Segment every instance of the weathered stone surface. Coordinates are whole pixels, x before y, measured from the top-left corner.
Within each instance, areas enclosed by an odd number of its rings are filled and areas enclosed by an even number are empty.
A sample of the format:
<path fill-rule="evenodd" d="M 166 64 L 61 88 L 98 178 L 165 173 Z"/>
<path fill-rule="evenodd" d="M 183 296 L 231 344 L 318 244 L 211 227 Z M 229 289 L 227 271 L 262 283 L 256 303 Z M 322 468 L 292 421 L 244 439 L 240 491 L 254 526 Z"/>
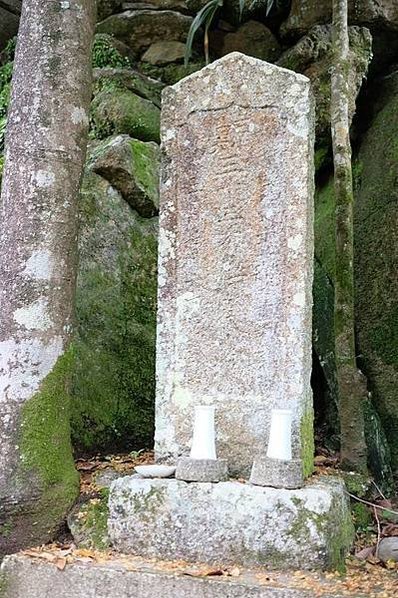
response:
<path fill-rule="evenodd" d="M 122 4 L 121 0 L 96 0 L 97 8 L 97 17 L 98 21 L 101 21 L 119 10 Z"/>
<path fill-rule="evenodd" d="M 74 347 L 74 362 L 72 377 L 71 427 L 75 448 L 82 450 L 114 450 L 119 445 L 132 448 L 149 445 L 153 435 L 154 372 L 157 236 L 157 218 L 142 219 L 107 181 L 88 168 L 83 181 L 80 202 L 80 228 L 79 251 L 80 256 L 76 300 L 77 332 Z"/>
<path fill-rule="evenodd" d="M 114 134 L 126 134 L 143 141 L 159 141 L 160 111 L 153 103 L 126 89 L 104 89 L 95 95 L 91 105 L 91 118 L 93 125 L 93 129 L 97 138 L 102 139 Z"/>
<path fill-rule="evenodd" d="M 116 15 L 112 15 L 97 26 L 98 32 L 105 33 L 109 33 L 129 45 L 138 55 L 156 41 L 185 41 L 193 18 L 170 10 L 135 10 L 133 11 L 127 11 Z"/>
<path fill-rule="evenodd" d="M 386 537 L 381 540 L 379 545 L 377 554 L 378 558 L 384 562 L 386 562 L 390 560 L 394 561 L 398 561 L 398 537 Z"/>
<path fill-rule="evenodd" d="M 304 482 L 302 467 L 301 461 L 296 459 L 281 462 L 280 460 L 273 459 L 266 457 L 257 457 L 254 461 L 251 473 L 250 480 L 252 484 L 277 488 L 282 488 L 293 489 L 302 487 Z"/>
<path fill-rule="evenodd" d="M 349 0 L 348 4 L 349 10 L 349 24 L 370 26 L 373 28 L 385 27 L 394 29 L 398 29 L 398 3 L 394 0 Z M 318 0 L 293 0 L 289 16 L 287 20 L 282 26 L 281 30 L 282 34 L 297 35 L 297 36 L 305 34 L 310 28 L 317 24 L 322 24 L 331 23 L 332 9 L 332 2 L 321 2 Z"/>
<path fill-rule="evenodd" d="M 238 51 L 243 53 L 266 61 L 273 62 L 278 58 L 281 52 L 279 43 L 271 31 L 263 24 L 257 21 L 249 21 L 240 26 L 236 32 L 227 33 L 224 38 L 220 54 L 223 56 L 231 52 Z"/>
<path fill-rule="evenodd" d="M 153 65 L 163 65 L 175 62 L 180 62 L 184 59 L 185 51 L 185 46 L 182 42 L 170 41 L 159 41 L 152 44 L 144 54 L 141 59 L 143 62 L 147 62 Z"/>
<path fill-rule="evenodd" d="M 120 89 L 128 90 L 160 107 L 161 101 L 161 92 L 164 86 L 161 82 L 146 76 L 132 69 L 126 68 L 99 68 L 94 70 L 94 92 L 95 94 L 107 88 Z"/>
<path fill-rule="evenodd" d="M 186 457 L 178 458 L 175 478 L 184 481 L 209 482 L 215 482 L 226 481 L 228 478 L 228 464 L 226 459 L 216 459 L 212 460 L 208 459 L 193 459 Z"/>
<path fill-rule="evenodd" d="M 6 45 L 9 39 L 16 35 L 18 31 L 20 14 L 22 5 L 22 0 L 3 0 L 0 7 L 0 50 L 2 50 Z"/>
<path fill-rule="evenodd" d="M 398 257 L 398 213 L 397 209 L 398 191 L 397 165 L 398 157 L 398 73 L 375 83 L 374 93 L 377 98 L 376 113 L 363 139 L 354 168 L 356 183 L 356 194 L 354 224 L 355 234 L 355 250 L 356 310 L 359 350 L 370 385 L 374 402 L 381 417 L 391 448 L 394 469 L 398 472 L 398 406 L 397 399 L 398 377 L 398 281 L 397 273 Z"/>
<path fill-rule="evenodd" d="M 73 537 L 74 544 L 79 548 L 83 548 L 99 550 L 104 550 L 108 549 L 110 544 L 107 529 L 108 505 L 107 507 L 108 495 L 108 491 L 104 490 L 93 497 L 88 497 L 84 501 L 84 494 L 81 500 L 76 504 L 68 515 L 67 522 L 70 531 Z"/>
<path fill-rule="evenodd" d="M 312 277 L 313 103 L 308 78 L 238 53 L 232 53 L 182 81 L 164 92 L 162 133 L 164 156 L 161 190 L 161 207 L 157 368 L 156 452 L 159 458 L 177 457 L 187 453 L 192 430 L 194 404 L 215 404 L 216 410 L 218 456 L 227 459 L 232 473 L 249 474 L 254 454 L 263 452 L 268 432 L 271 408 L 281 406 L 293 409 L 293 457 L 302 459 L 306 476 L 312 469 L 312 400 L 309 382 L 311 367 L 311 293 Z"/>
<path fill-rule="evenodd" d="M 313 592 L 306 587 L 300 588 L 298 577 L 273 571 L 271 581 L 264 575 L 260 580 L 250 571 L 242 570 L 239 576 L 199 577 L 184 574 L 184 569 L 161 562 L 157 568 L 156 563 L 134 558 L 129 562 L 127 558 L 119 559 L 106 557 L 106 564 L 76 562 L 67 565 L 63 571 L 44 559 L 29 557 L 25 555 L 13 555 L 5 558 L 0 571 L 0 586 L 3 598 L 42 598 L 52 596 L 56 598 L 151 598 L 314 598 L 320 595 L 318 591 Z M 344 598 L 335 587 L 337 581 L 321 577 L 317 572 L 315 588 L 323 587 L 322 598 Z M 356 598 L 368 598 L 369 595 L 356 593 Z M 59 555 L 62 559 L 62 552 L 54 553 L 54 559 Z"/>
<path fill-rule="evenodd" d="M 332 46 L 332 35 L 331 26 L 325 25 L 314 26 L 306 36 L 300 39 L 296 45 L 284 52 L 277 62 L 279 66 L 299 72 L 307 76 L 311 81 L 316 101 L 316 137 L 318 145 L 327 142 L 330 137 L 330 96 L 331 90 L 330 77 L 333 57 Z M 372 39 L 368 29 L 350 26 L 349 30 L 350 44 L 350 53 L 349 88 L 350 92 L 349 117 L 351 122 L 356 109 L 356 99 L 367 71 L 372 55 Z"/>
<path fill-rule="evenodd" d="M 109 138 L 102 142 L 93 149 L 88 164 L 92 170 L 106 179 L 141 216 L 146 217 L 154 216 L 158 212 L 159 200 L 159 177 L 160 151 L 158 145 L 152 142 L 148 143 L 133 139 L 126 135 L 121 135 Z"/>
<path fill-rule="evenodd" d="M 334 180 L 330 178 L 315 194 L 315 259 L 313 327 L 314 333 L 314 347 L 324 374 L 327 387 L 327 411 L 324 415 L 328 428 L 328 437 L 338 433 L 338 419 L 337 412 L 338 400 L 333 330 L 334 310 L 334 255 L 335 251 L 334 216 Z M 391 463 L 390 449 L 377 410 L 383 417 L 383 423 L 388 433 L 390 443 L 393 450 L 396 437 L 395 394 L 396 385 L 392 377 L 390 368 L 380 369 L 380 377 L 376 377 L 370 364 L 375 363 L 368 348 L 371 344 L 367 342 L 360 346 L 360 354 L 367 357 L 366 370 L 373 396 L 364 404 L 365 428 L 369 465 L 378 485 L 387 493 L 392 489 Z M 377 256 L 382 255 L 377 250 L 367 249 L 373 257 L 368 263 L 372 266 L 370 278 L 357 266 L 355 279 L 363 281 L 363 292 L 356 291 L 357 304 L 363 304 L 362 309 L 357 311 L 357 324 L 360 335 L 365 330 L 371 330 L 375 322 L 378 326 L 387 313 L 385 306 L 375 307 L 382 298 L 393 296 L 385 292 L 389 281 L 394 280 L 389 274 L 380 283 L 377 277 L 384 276 L 381 266 L 387 263 L 383 258 L 379 264 L 374 264 Z M 381 173 L 385 166 L 384 155 L 385 136 L 380 139 L 382 149 L 374 153 L 370 144 L 368 157 L 376 160 L 377 155 L 383 155 L 375 184 L 380 194 L 388 202 L 388 189 L 392 179 Z M 374 221 L 356 251 L 357 256 L 365 252 L 366 243 L 372 240 L 379 247 L 382 234 L 377 234 Z M 370 225 L 367 209 L 359 209 L 355 221 L 355 237 L 360 223 Z M 363 167 L 354 161 L 353 171 L 357 189 L 361 179 L 360 171 Z M 394 220 L 390 217 L 388 221 L 392 229 L 386 229 L 385 220 L 381 220 L 381 232 L 389 234 L 395 230 Z M 383 335 L 387 352 L 395 345 L 394 336 Z M 390 409 L 384 413 L 383 401 L 381 397 L 385 399 L 390 397 Z M 391 127 L 395 115 L 390 122 L 382 120 L 383 126 Z M 380 189 L 380 180 L 387 184 L 386 190 Z M 372 201 L 369 205 L 373 211 L 375 205 Z M 384 380 L 386 385 L 380 386 L 380 380 Z M 370 294 L 369 289 L 375 289 L 375 294 Z M 392 131 L 390 139 L 395 139 Z M 376 303 L 372 305 L 374 298 Z M 390 305 L 389 299 L 386 305 Z"/>
<path fill-rule="evenodd" d="M 185 13 L 189 12 L 186 0 L 148 0 L 148 4 L 147 8 L 153 9 L 164 10 L 174 10 L 180 12 Z M 124 2 L 123 5 L 123 10 L 132 10 L 137 9 L 140 3 L 138 2 Z M 146 4 L 142 1 L 142 5 Z M 139 7 L 144 9 L 144 6 Z"/>
<path fill-rule="evenodd" d="M 332 568 L 339 565 L 352 540 L 353 528 L 343 482 L 329 477 L 299 490 L 280 490 L 236 482 L 200 483 L 175 480 L 142 480 L 125 477 L 113 483 L 110 490 L 108 530 L 113 546 L 119 551 L 150 557 L 205 562 L 211 564 L 222 563 L 255 566 L 260 564 L 276 568 Z"/>

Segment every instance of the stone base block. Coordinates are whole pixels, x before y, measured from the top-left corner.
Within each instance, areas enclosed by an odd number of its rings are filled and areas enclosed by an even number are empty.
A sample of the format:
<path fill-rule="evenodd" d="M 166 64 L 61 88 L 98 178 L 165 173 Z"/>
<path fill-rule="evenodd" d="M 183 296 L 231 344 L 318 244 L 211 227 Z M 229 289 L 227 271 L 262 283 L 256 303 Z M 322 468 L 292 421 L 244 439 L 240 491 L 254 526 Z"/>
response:
<path fill-rule="evenodd" d="M 302 487 L 304 483 L 302 462 L 298 459 L 287 461 L 273 459 L 266 457 L 262 457 L 254 460 L 250 479 L 250 483 L 262 486 L 270 486 L 276 488 L 296 489 Z"/>
<path fill-rule="evenodd" d="M 62 570 L 55 565 L 57 554 L 54 554 L 54 562 L 21 554 L 5 557 L 0 570 L 0 595 L 4 598 L 161 598 L 310 598 L 319 597 L 322 588 L 322 598 L 343 598 L 343 593 L 336 588 L 336 580 L 320 579 L 319 573 L 315 580 L 314 591 L 309 590 L 310 585 L 306 579 L 301 585 L 298 577 L 273 571 L 271 580 L 266 572 L 241 570 L 238 576 L 196 577 L 189 573 L 189 568 L 181 569 L 177 563 L 147 562 L 143 559 L 125 557 L 121 558 L 105 556 L 102 563 L 76 561 L 69 564 Z M 369 592 L 361 593 L 355 592 L 355 598 L 365 598 L 369 596 Z M 204 567 L 198 567 L 199 575 Z M 59 559 L 64 559 L 60 550 Z"/>
<path fill-rule="evenodd" d="M 186 482 L 173 479 L 137 479 L 125 477 L 113 482 L 110 489 L 108 530 L 113 547 L 122 552 L 149 557 L 201 562 L 211 564 L 234 564 L 246 566 L 264 565 L 275 568 L 329 569 L 340 565 L 353 539 L 353 529 L 347 496 L 344 491 L 344 482 L 327 476 L 298 490 L 277 489 L 250 485 L 234 481 L 211 483 Z"/>
<path fill-rule="evenodd" d="M 228 463 L 226 459 L 216 459 L 212 460 L 206 459 L 193 459 L 186 457 L 178 458 L 175 477 L 180 480 L 186 481 L 207 482 L 217 482 L 226 481 L 228 478 Z"/>

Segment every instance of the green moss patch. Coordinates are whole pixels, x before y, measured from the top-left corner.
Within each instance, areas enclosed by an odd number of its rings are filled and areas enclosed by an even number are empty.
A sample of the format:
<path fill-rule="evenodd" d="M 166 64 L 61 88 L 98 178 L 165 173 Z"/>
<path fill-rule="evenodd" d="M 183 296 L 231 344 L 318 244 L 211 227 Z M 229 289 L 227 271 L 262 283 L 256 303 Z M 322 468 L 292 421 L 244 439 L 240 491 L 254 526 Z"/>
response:
<path fill-rule="evenodd" d="M 157 268 L 157 233 L 156 219 L 141 219 L 107 182 L 97 175 L 86 175 L 81 198 L 81 258 L 77 290 L 77 306 L 78 336 L 75 347 L 76 358 L 73 372 L 72 431 L 74 446 L 80 451 L 131 449 L 152 445 L 154 424 L 156 288 Z"/>

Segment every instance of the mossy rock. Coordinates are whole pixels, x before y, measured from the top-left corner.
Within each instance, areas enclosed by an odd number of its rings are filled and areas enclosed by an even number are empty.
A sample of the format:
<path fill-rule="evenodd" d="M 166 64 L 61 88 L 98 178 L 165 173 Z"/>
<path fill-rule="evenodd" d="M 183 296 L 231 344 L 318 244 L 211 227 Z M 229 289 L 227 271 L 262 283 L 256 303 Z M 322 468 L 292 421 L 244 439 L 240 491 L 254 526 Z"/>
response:
<path fill-rule="evenodd" d="M 122 0 L 96 0 L 97 12 L 97 21 L 101 21 L 106 18 L 120 10 L 122 4 Z"/>
<path fill-rule="evenodd" d="M 109 489 L 103 489 L 94 496 L 91 496 L 82 502 L 77 503 L 68 516 L 67 521 L 70 530 L 75 544 L 79 548 L 102 551 L 107 550 L 110 546 L 110 541 L 108 536 L 107 525 L 109 511 L 108 507 Z"/>
<path fill-rule="evenodd" d="M 93 73 L 94 77 L 94 96 L 104 90 L 112 91 L 113 90 L 128 90 L 143 98 L 148 100 L 156 106 L 160 108 L 161 102 L 161 92 L 165 85 L 157 80 L 147 76 L 131 68 L 116 68 L 106 67 L 94 69 Z"/>
<path fill-rule="evenodd" d="M 335 356 L 334 349 L 334 267 L 335 261 L 334 202 L 334 184 L 331 177 L 322 188 L 317 189 L 315 199 L 315 261 L 313 295 L 314 300 L 313 317 L 313 345 L 323 371 L 327 385 L 328 412 L 326 416 L 328 428 L 338 433 L 338 423 L 337 419 L 338 399 Z M 391 491 L 391 466 L 390 453 L 386 437 L 378 415 L 379 405 L 377 400 L 368 399 L 364 405 L 366 438 L 368 447 L 368 462 L 376 479 L 386 492 Z M 367 370 L 368 380 L 368 385 L 371 391 L 374 383 Z M 358 180 L 358 167 L 353 165 L 354 180 Z M 357 307 L 357 322 L 359 327 L 362 317 Z M 355 277 L 360 277 L 361 273 L 356 266 Z M 361 302 L 361 297 L 356 296 L 357 303 Z"/>
<path fill-rule="evenodd" d="M 142 62 L 139 66 L 141 71 L 146 75 L 160 80 L 166 85 L 173 85 L 187 76 L 203 68 L 204 63 L 200 62 L 191 63 L 186 66 L 182 64 L 171 64 L 161 67 Z"/>
<path fill-rule="evenodd" d="M 398 75 L 396 74 L 377 84 L 378 102 L 380 108 L 364 137 L 360 147 L 357 162 L 355 224 L 356 311 L 357 317 L 359 349 L 364 369 L 370 381 L 373 398 L 385 429 L 391 449 L 394 468 L 398 471 L 398 279 L 397 275 L 398 259 Z"/>
<path fill-rule="evenodd" d="M 296 45 L 285 51 L 276 63 L 280 66 L 304 74 L 311 80 L 312 86 L 316 101 L 316 139 L 318 147 L 330 145 L 330 106 L 331 84 L 330 77 L 333 57 L 332 44 L 332 31 L 330 25 L 317 25 L 304 37 L 299 40 Z M 368 29 L 357 27 L 349 27 L 350 46 L 349 97 L 349 117 L 351 121 L 356 109 L 355 102 L 368 68 L 372 55 L 372 39 Z"/>
<path fill-rule="evenodd" d="M 185 42 L 192 22 L 192 17 L 170 10 L 154 10 L 147 9 L 143 10 L 128 10 L 124 12 L 110 16 L 97 26 L 97 32 L 109 34 L 128 45 L 138 58 L 152 43 L 159 41 L 176 41 Z"/>
<path fill-rule="evenodd" d="M 80 264 L 77 282 L 77 335 L 72 385 L 72 436 L 75 447 L 80 451 L 131 449 L 151 446 L 153 440 L 155 377 L 155 325 L 157 238 L 157 218 L 143 219 L 127 204 L 121 195 L 105 179 L 88 170 L 84 178 L 80 202 L 81 225 L 80 236 Z"/>
<path fill-rule="evenodd" d="M 125 68 L 130 66 L 130 62 L 134 57 L 131 53 L 130 49 L 124 44 L 118 40 L 107 34 L 96 34 L 94 37 L 94 41 L 92 51 L 92 64 L 93 68 Z"/>
<path fill-rule="evenodd" d="M 141 216 L 150 217 L 158 214 L 159 200 L 159 186 L 160 152 L 159 146 L 153 142 L 144 142 L 131 138 L 125 134 L 107 139 L 96 145 L 91 153 L 88 163 L 93 171 L 105 178 Z"/>
<path fill-rule="evenodd" d="M 103 139 L 114 134 L 126 134 L 143 141 L 160 141 L 160 109 L 151 102 L 126 89 L 104 89 L 95 96 L 91 105 L 92 135 L 99 139 Z"/>

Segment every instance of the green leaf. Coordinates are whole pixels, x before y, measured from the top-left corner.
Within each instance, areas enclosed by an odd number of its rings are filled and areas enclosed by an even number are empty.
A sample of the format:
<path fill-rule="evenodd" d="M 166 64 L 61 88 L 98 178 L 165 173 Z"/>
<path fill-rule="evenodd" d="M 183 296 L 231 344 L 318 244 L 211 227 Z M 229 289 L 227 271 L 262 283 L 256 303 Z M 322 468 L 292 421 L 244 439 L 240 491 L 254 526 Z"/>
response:
<path fill-rule="evenodd" d="M 243 11 L 245 4 L 245 0 L 239 0 L 239 20 L 243 19 L 242 18 Z"/>
<path fill-rule="evenodd" d="M 185 66 L 187 66 L 192 53 L 192 49 L 194 37 L 199 28 L 204 24 L 207 31 L 211 24 L 218 7 L 222 6 L 223 2 L 222 0 L 210 0 L 197 14 L 192 22 L 187 38 L 185 50 L 185 55 L 184 62 Z"/>

